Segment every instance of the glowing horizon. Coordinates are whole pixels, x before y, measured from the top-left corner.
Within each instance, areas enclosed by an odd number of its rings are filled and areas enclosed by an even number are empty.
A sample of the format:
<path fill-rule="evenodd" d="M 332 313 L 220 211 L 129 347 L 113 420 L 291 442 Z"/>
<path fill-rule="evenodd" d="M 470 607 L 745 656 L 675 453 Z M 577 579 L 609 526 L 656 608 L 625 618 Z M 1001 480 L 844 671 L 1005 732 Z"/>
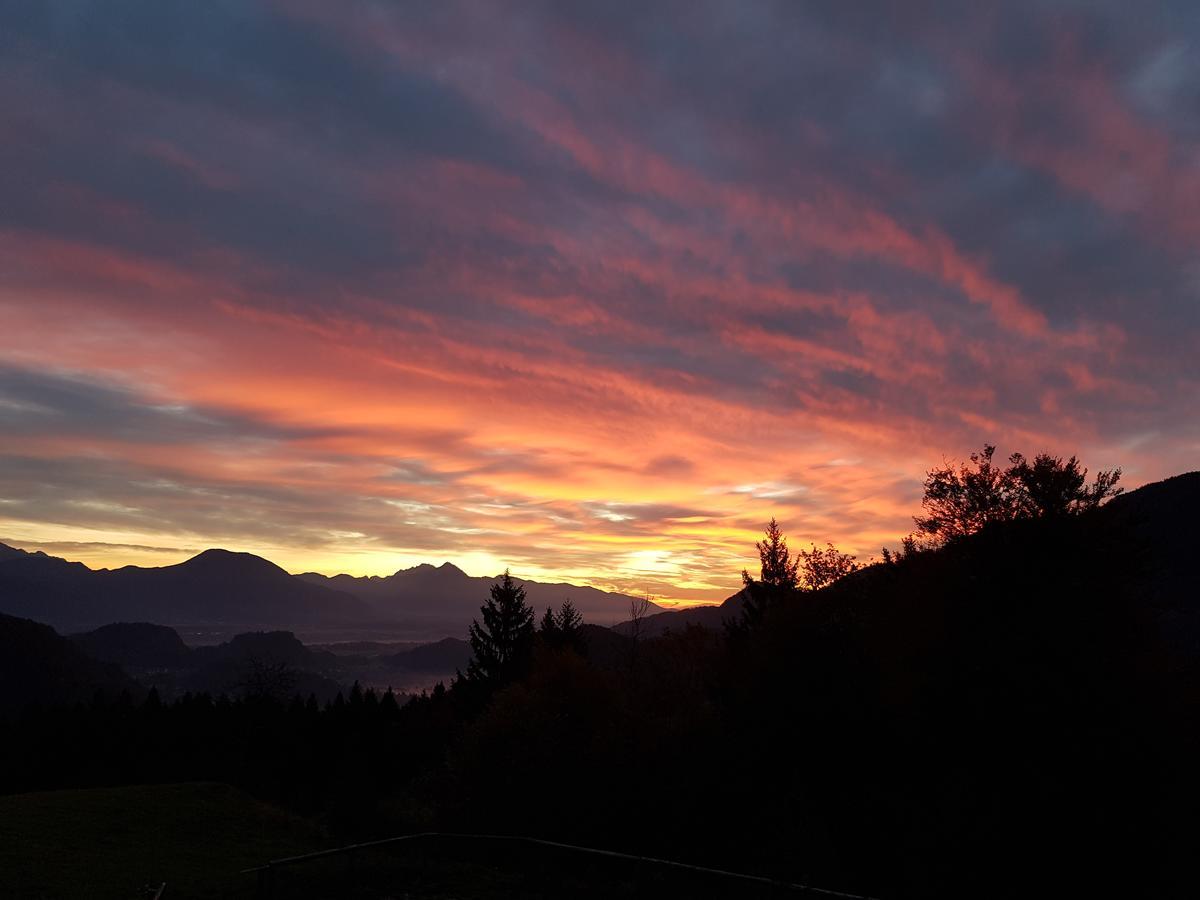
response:
<path fill-rule="evenodd" d="M 1127 488 L 1194 468 L 1200 456 L 1200 164 L 1200 130 L 1189 93 L 1199 74 L 1167 16 L 1080 9 L 1051 16 L 1016 7 L 987 18 L 957 8 L 863 20 L 768 3 L 596 11 L 585 5 L 412 9 L 296 3 L 209 10 L 151 5 L 136 15 L 47 4 L 0 18 L 0 173 L 0 540 L 104 567 L 169 564 L 212 546 L 257 553 L 292 571 L 382 575 L 421 562 L 449 561 L 469 572 L 588 584 L 680 604 L 720 601 L 736 590 L 767 518 L 778 517 L 794 548 L 830 541 L 866 561 L 910 531 L 926 469 L 994 442 L 1001 452 L 1077 454 L 1092 470 L 1123 466 Z"/>

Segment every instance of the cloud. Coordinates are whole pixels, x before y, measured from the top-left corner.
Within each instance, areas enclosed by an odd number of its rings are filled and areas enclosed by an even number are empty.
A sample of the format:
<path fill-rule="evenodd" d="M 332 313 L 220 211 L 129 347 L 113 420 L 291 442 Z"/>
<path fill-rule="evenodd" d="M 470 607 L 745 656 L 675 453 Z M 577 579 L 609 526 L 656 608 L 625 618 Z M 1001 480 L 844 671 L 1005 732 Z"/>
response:
<path fill-rule="evenodd" d="M 924 468 L 990 440 L 1014 449 L 1080 453 L 1094 468 L 1122 464 L 1133 483 L 1191 465 L 1200 442 L 1200 287 L 1193 251 L 1198 231 L 1200 133 L 1187 62 L 1200 22 L 1190 6 L 1134 13 L 1117 4 L 1072 5 L 1055 14 L 1022 2 L 983 17 L 949 2 L 915 9 L 788 5 L 531 3 L 514 10 L 450 2 L 429 7 L 308 4 L 48 4 L 0 11 L 0 467 L 3 532 L 118 560 L 155 548 L 242 545 L 300 567 L 382 572 L 427 558 L 669 594 L 713 601 L 734 590 L 764 520 L 777 514 L 797 542 L 836 540 L 863 557 L 908 530 Z"/>

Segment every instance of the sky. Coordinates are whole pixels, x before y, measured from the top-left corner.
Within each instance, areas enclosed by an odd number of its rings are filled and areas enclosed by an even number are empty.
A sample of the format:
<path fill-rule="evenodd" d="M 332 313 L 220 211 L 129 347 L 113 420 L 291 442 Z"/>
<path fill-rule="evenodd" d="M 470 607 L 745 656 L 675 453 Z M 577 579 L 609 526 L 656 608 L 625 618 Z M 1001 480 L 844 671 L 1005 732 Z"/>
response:
<path fill-rule="evenodd" d="M 382 574 L 423 561 L 649 593 L 668 604 L 720 600 L 736 589 L 767 518 L 777 516 L 794 547 L 831 541 L 865 561 L 911 530 L 926 470 L 994 442 L 1001 452 L 1078 454 L 1093 470 L 1121 465 L 1129 487 L 1198 467 L 1200 432 L 1200 3 L 967 3 L 579 2 L 0 2 L 0 541 L 102 566 L 171 564 L 212 545 L 260 553 L 290 570 Z"/>

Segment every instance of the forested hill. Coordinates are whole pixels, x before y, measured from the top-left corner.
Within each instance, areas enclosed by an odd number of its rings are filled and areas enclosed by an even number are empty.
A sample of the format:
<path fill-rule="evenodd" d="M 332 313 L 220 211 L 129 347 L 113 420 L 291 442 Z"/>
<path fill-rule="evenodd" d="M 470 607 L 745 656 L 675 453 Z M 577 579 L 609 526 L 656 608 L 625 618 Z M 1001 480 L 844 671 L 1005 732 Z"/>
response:
<path fill-rule="evenodd" d="M 49 626 L 25 619 L 0 614 L 0 717 L 35 704 L 64 705 L 90 702 L 99 691 L 113 699 L 125 691 L 135 698 L 144 694 L 143 690 L 116 665 L 97 661 L 68 639 L 59 635 Z"/>
<path fill-rule="evenodd" d="M 1196 648 L 1200 649 L 1200 567 L 1186 564 L 1200 539 L 1200 527 L 1195 519 L 1200 506 L 1200 472 L 1191 472 L 1150 484 L 1118 496 L 1095 512 L 1097 528 L 1110 533 L 1121 532 L 1131 540 L 1124 555 L 1109 562 L 1112 567 L 1133 566 L 1140 579 L 1140 594 L 1145 605 L 1177 617 L 1197 617 L 1197 623 L 1187 625 L 1187 633 L 1197 635 Z M 740 590 L 718 605 L 652 612 L 637 624 L 638 633 L 645 637 L 659 636 L 668 631 L 680 631 L 690 626 L 718 629 L 738 619 L 745 594 Z M 843 591 L 860 579 L 873 583 L 874 566 L 853 574 L 839 590 Z M 614 628 L 627 636 L 634 630 L 633 622 L 623 621 Z"/>

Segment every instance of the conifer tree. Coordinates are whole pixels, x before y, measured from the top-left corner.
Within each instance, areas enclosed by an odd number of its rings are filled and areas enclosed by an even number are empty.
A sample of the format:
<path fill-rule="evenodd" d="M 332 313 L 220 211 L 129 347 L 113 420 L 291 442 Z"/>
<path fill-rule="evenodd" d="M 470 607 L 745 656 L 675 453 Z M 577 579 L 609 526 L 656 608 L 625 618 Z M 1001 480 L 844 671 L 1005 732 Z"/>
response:
<path fill-rule="evenodd" d="M 579 630 L 583 623 L 582 615 L 576 609 L 570 599 L 566 599 L 562 604 L 557 619 L 557 626 L 559 630 L 567 640 L 573 640 L 579 635 Z"/>
<path fill-rule="evenodd" d="M 745 569 L 742 574 L 744 590 L 741 624 L 742 629 L 757 625 L 764 617 L 768 608 L 783 597 L 797 591 L 800 560 L 792 558 L 781 528 L 773 516 L 767 526 L 763 540 L 756 543 L 760 558 L 760 579 L 753 579 Z"/>
<path fill-rule="evenodd" d="M 477 618 L 470 626 L 469 637 L 473 655 L 466 674 L 469 681 L 501 683 L 517 675 L 527 662 L 532 646 L 534 634 L 534 610 L 526 604 L 524 588 L 515 582 L 507 569 L 504 574 L 491 588 L 489 598 L 481 608 L 482 624 Z"/>
<path fill-rule="evenodd" d="M 791 559 L 786 540 L 776 519 L 772 517 L 767 526 L 764 540 L 757 542 L 756 547 L 760 556 L 760 581 L 764 584 L 781 588 L 795 588 L 798 580 L 799 559 Z M 748 576 L 744 571 L 743 580 L 748 580 Z"/>
<path fill-rule="evenodd" d="M 558 637 L 558 621 L 551 607 L 547 607 L 539 625 L 539 632 L 542 636 L 544 641 L 549 645 L 556 645 Z"/>
<path fill-rule="evenodd" d="M 583 618 L 568 598 L 562 604 L 558 613 L 553 613 L 549 608 L 543 621 L 542 634 L 546 645 L 554 649 L 571 649 L 582 655 L 585 651 L 581 630 Z M 550 624 L 547 629 L 547 620 Z"/>

